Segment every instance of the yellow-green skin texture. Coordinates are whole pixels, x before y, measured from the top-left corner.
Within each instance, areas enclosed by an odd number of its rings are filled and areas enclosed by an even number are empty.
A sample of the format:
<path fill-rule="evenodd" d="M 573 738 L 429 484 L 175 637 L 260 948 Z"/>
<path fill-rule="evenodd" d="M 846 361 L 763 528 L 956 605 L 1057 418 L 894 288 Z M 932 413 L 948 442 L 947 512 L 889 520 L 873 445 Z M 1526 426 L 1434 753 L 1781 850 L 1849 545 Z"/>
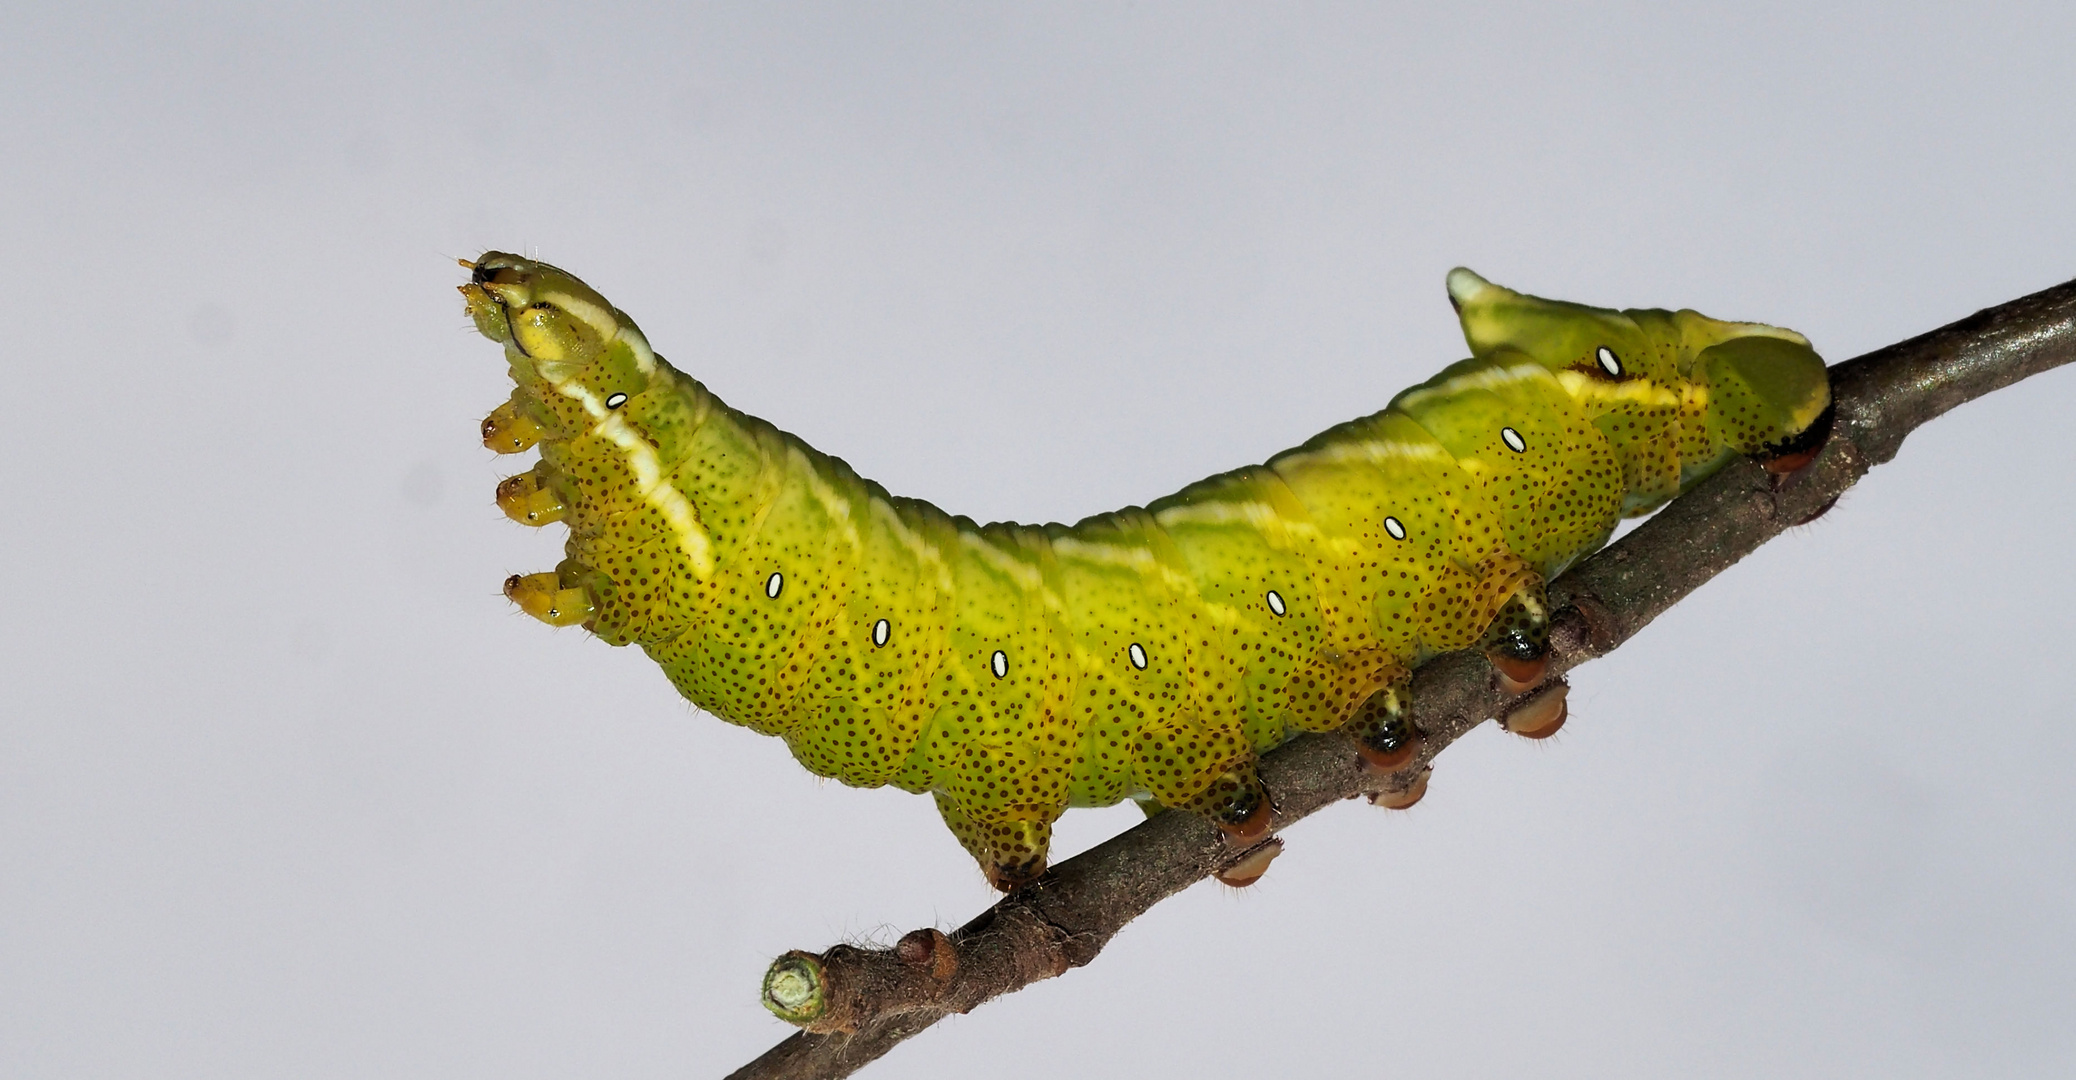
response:
<path fill-rule="evenodd" d="M 519 521 L 568 524 L 567 559 L 553 572 L 506 583 L 515 601 L 551 623 L 581 623 L 610 644 L 639 643 L 690 701 L 725 720 L 781 737 L 807 768 L 850 784 L 933 792 L 949 826 L 999 885 L 1027 880 L 1042 868 L 1051 823 L 1069 806 L 1104 806 L 1128 797 L 1199 811 L 1226 825 L 1252 807 L 1254 758 L 1300 731 L 1334 731 L 1428 656 L 1479 644 L 1511 598 L 1540 602 L 1542 582 L 1603 543 L 1621 516 L 1647 512 L 1734 456 L 1789 444 L 1829 408 L 1825 365 L 1798 333 L 1758 324 L 1720 322 L 1686 310 L 1608 310 L 1523 296 L 1459 268 L 1447 281 L 1473 355 L 1394 399 L 1384 411 L 1340 425 L 1263 464 L 1212 477 L 1165 498 L 1068 525 L 976 524 L 921 501 L 897 497 L 768 423 L 735 410 L 654 354 L 632 321 L 573 276 L 545 264 L 493 251 L 478 259 L 464 292 L 479 329 L 504 345 L 517 391 L 485 424 L 485 442 L 507 453 L 539 441 L 541 465 L 501 486 L 498 501 Z"/>

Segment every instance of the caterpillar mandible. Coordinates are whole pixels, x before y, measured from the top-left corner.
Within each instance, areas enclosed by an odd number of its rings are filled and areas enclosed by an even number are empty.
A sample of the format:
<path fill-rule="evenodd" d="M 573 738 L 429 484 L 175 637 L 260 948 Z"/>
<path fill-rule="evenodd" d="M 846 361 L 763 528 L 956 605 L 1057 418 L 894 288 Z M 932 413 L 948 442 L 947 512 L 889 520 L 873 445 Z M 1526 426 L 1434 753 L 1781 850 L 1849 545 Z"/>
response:
<path fill-rule="evenodd" d="M 1516 690 L 1541 678 L 1549 625 L 1544 582 L 1604 543 L 1621 517 L 1646 513 L 1739 454 L 1786 472 L 1810 461 L 1830 430 L 1826 365 L 1801 334 L 1659 309 L 1611 310 L 1521 295 L 1458 267 L 1445 280 L 1472 354 L 1368 416 L 1339 425 L 1262 464 L 1211 477 L 1170 496 L 1068 525 L 979 524 L 885 490 L 770 424 L 732 409 L 654 353 L 634 322 L 574 276 L 542 262 L 493 251 L 472 262 L 463 293 L 476 328 L 504 346 L 516 391 L 482 423 L 483 443 L 502 454 L 541 448 L 537 466 L 498 485 L 497 502 L 514 521 L 568 525 L 567 558 L 552 572 L 510 577 L 504 590 L 524 611 L 554 625 L 583 625 L 610 645 L 640 644 L 687 699 L 723 719 L 783 738 L 803 766 L 849 784 L 931 792 L 946 824 L 998 888 L 1011 889 L 1044 871 L 1052 823 L 1070 806 L 1108 806 L 1124 799 L 1201 814 L 1242 844 L 1265 833 L 1271 806 L 1255 771 L 1256 756 L 1301 731 L 1343 731 L 1372 768 L 1393 769 L 1410 759 L 1421 735 L 1408 719 L 1410 671 L 1435 653 L 1480 647 Z M 1564 720 L 1559 710 L 1529 735 L 1548 735 Z"/>

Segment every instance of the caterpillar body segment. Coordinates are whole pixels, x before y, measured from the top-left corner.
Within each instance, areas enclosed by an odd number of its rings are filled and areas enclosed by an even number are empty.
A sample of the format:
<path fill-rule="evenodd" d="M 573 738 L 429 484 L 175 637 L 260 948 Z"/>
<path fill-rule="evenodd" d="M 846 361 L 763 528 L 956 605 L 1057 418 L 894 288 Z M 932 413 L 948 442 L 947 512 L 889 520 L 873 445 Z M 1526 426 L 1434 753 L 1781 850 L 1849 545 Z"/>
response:
<path fill-rule="evenodd" d="M 851 784 L 931 792 L 947 824 L 997 886 L 1010 889 L 1043 871 L 1052 822 L 1066 809 L 1132 799 L 1200 814 L 1246 845 L 1266 834 L 1272 808 L 1255 772 L 1256 756 L 1298 732 L 1345 730 L 1372 769 L 1402 768 L 1418 746 L 1407 690 L 1412 668 L 1437 653 L 1477 646 L 1520 689 L 1540 681 L 1549 620 L 1543 582 L 1603 543 L 1621 515 L 1646 512 L 1738 453 L 1789 462 L 1820 447 L 1830 396 L 1822 359 L 1793 331 L 1660 310 L 1614 311 L 1523 296 L 1458 269 L 1447 281 L 1474 355 L 1398 396 L 1384 411 L 1340 425 L 1263 464 L 1211 477 L 1166 498 L 1065 526 L 981 525 L 886 491 L 770 424 L 736 411 L 655 355 L 633 322 L 575 277 L 546 264 L 493 251 L 474 263 L 463 292 L 478 329 L 503 345 L 517 390 L 484 424 L 485 444 L 504 453 L 539 445 L 541 463 L 500 487 L 499 502 L 516 521 L 568 525 L 567 559 L 551 573 L 513 577 L 506 590 L 531 615 L 645 649 L 689 700 L 726 720 L 781 737 L 806 767 Z"/>

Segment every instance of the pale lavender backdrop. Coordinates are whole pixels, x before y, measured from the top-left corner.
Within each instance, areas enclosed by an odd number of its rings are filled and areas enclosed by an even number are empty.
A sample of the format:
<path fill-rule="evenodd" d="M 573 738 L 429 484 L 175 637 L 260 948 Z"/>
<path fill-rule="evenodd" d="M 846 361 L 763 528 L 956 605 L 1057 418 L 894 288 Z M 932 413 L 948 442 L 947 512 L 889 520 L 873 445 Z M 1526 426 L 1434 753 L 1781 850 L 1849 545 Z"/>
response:
<path fill-rule="evenodd" d="M 1600 303 L 1681 305 L 1798 327 L 1837 360 L 2076 275 L 2076 17 L 2069 6 L 1793 2 L 1684 13 L 1661 4 L 1080 7 L 468 5 L 12 6 L 0 44 L 6 585 L 0 639 L 0 1073 L 12 1077 L 702 1077 L 726 1072 L 788 1032 L 756 1003 L 757 977 L 776 952 L 963 922 L 991 896 L 923 798 L 816 782 L 769 741 L 692 712 L 645 659 L 515 615 L 497 583 L 556 562 L 561 537 L 508 524 L 490 494 L 514 463 L 481 450 L 475 424 L 506 392 L 499 355 L 462 318 L 453 257 L 515 247 L 576 269 L 637 317 L 663 353 L 725 395 L 902 491 L 979 518 L 1075 519 L 1253 461 L 1381 403 L 1462 353 L 1441 280 L 1458 262 L 1522 289 Z M 1577 680 L 1571 726 L 1539 745 L 1481 730 L 1445 756 L 1426 803 L 1399 816 L 1350 805 L 1303 823 L 1265 883 L 1243 895 L 1199 885 L 1123 933 L 1097 964 L 940 1026 L 880 1065 L 875 1076 L 2043 1076 L 2076 1070 L 2076 731 L 2069 722 L 2074 371 L 2058 371 L 1928 427 L 1822 522 L 1772 544 Z M 1115 810 L 1069 815 L 1063 854 L 1132 823 Z"/>

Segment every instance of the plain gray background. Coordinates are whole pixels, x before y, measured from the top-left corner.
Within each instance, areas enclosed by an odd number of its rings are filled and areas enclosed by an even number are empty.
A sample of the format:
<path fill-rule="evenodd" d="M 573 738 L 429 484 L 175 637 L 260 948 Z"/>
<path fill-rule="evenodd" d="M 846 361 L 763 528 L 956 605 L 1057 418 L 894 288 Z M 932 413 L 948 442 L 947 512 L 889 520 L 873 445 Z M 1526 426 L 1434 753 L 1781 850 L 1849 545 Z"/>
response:
<path fill-rule="evenodd" d="M 992 898 L 925 798 L 817 782 L 770 741 L 694 713 L 641 655 L 532 623 L 500 597 L 503 576 L 552 567 L 563 536 L 507 523 L 491 488 L 525 463 L 484 452 L 475 425 L 508 391 L 498 353 L 463 318 L 454 257 L 517 248 L 578 271 L 634 316 L 664 354 L 720 392 L 888 485 L 980 519 L 1075 520 L 1265 456 L 1384 401 L 1463 353 L 1441 279 L 1458 262 L 1522 290 L 1602 304 L 1678 306 L 1797 327 L 1837 361 L 2076 274 L 2076 19 L 2067 5 L 1793 4 L 1386 5 L 798 6 L 10 6 L 0 47 L 7 558 L 0 651 L 0 1072 L 11 1077 L 692 1077 L 722 1074 L 788 1033 L 755 998 L 772 954 L 962 922 Z M 1547 744 L 1481 731 L 1445 755 L 1425 803 L 1396 816 L 1351 804 L 1299 825 L 1268 879 L 1245 894 L 1200 884 L 1124 932 L 1096 964 L 939 1026 L 873 1069 L 878 1076 L 2043 1076 L 2076 1068 L 2076 798 L 2071 792 L 2069 483 L 2076 372 L 2061 370 L 1967 407 L 1923 431 L 1824 520 L 1775 542 L 1575 680 L 1572 724 Z M 1062 855 L 1131 824 L 1131 809 L 1070 814 Z"/>

